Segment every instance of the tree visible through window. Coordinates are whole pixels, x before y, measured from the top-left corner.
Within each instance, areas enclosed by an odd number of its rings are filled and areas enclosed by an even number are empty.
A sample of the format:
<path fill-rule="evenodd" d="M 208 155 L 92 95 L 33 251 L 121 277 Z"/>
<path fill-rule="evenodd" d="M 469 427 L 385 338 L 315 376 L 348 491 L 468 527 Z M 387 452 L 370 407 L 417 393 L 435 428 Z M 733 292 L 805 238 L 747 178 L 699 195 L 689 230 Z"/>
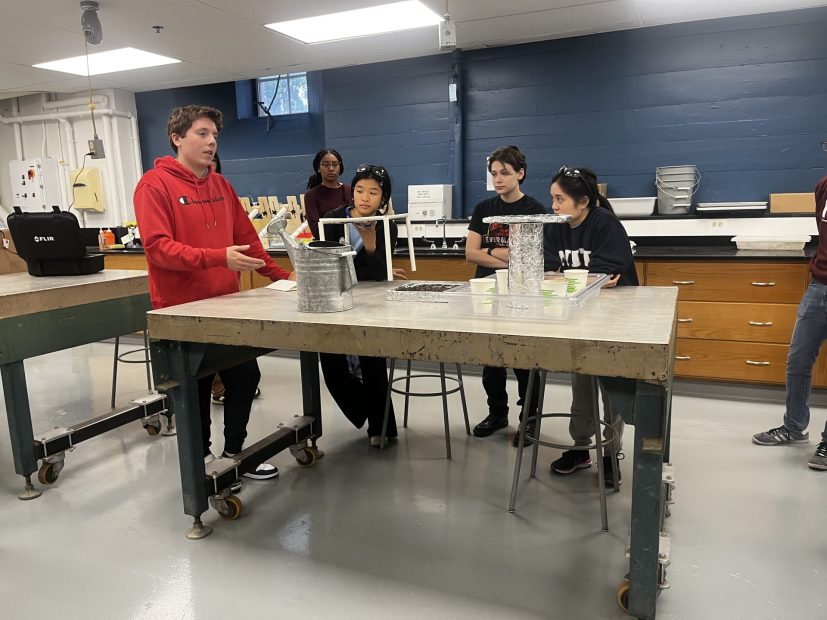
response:
<path fill-rule="evenodd" d="M 271 116 L 302 113 L 308 112 L 307 73 L 293 73 L 276 76 L 261 78 L 258 81 L 259 108 L 258 112 L 259 116 L 266 116 L 268 112 Z"/>

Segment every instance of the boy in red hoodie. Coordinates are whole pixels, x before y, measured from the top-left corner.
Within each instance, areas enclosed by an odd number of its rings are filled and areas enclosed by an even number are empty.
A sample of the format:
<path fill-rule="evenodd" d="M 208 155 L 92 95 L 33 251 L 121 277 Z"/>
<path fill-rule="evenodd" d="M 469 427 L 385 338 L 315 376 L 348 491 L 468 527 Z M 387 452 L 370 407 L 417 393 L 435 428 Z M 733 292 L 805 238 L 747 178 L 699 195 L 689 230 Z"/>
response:
<path fill-rule="evenodd" d="M 154 169 L 144 174 L 137 186 L 134 195 L 135 211 L 148 264 L 150 296 L 153 308 L 160 308 L 232 293 L 239 291 L 239 272 L 255 270 L 274 281 L 293 277 L 270 259 L 232 187 L 224 177 L 211 171 L 210 166 L 217 149 L 217 137 L 222 125 L 222 113 L 212 107 L 186 106 L 172 110 L 168 122 L 168 136 L 176 157 L 166 156 L 155 160 Z M 224 456 L 232 456 L 241 451 L 260 372 L 255 359 L 220 371 L 226 389 L 224 413 Z M 213 376 L 198 379 L 198 388 L 205 457 L 210 460 L 210 392 Z M 263 462 L 249 477 L 266 480 L 278 476 L 278 468 Z"/>

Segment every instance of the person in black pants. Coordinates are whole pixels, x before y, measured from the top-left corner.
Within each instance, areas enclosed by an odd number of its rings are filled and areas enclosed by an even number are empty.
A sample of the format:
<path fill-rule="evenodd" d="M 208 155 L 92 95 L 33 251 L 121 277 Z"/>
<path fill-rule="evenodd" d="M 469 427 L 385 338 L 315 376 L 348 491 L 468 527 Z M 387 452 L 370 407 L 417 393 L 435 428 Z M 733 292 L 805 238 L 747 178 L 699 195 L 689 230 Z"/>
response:
<path fill-rule="evenodd" d="M 326 386 L 340 409 L 356 428 L 362 428 L 367 421 L 371 447 L 380 447 L 382 427 L 388 388 L 388 378 L 385 358 L 362 356 L 355 357 L 336 354 L 320 353 L 320 362 Z M 391 252 L 398 236 L 396 224 L 392 221 L 386 221 L 390 230 L 391 248 L 385 248 L 384 221 L 360 222 L 355 218 L 351 224 L 324 224 L 326 239 L 343 240 L 348 225 L 350 243 L 355 251 L 354 264 L 358 281 L 383 281 L 388 278 L 386 252 Z M 351 218 L 368 217 L 385 213 L 391 194 L 391 179 L 384 167 L 375 165 L 361 165 L 352 180 L 353 204 L 330 211 L 323 217 L 332 218 Z M 397 429 L 393 409 L 391 405 L 385 440 L 397 438 Z M 405 279 L 404 270 L 394 269 L 394 278 Z"/>
<path fill-rule="evenodd" d="M 469 226 L 466 247 L 466 260 L 477 265 L 475 277 L 479 278 L 494 274 L 496 269 L 507 268 L 509 263 L 509 226 L 504 224 L 487 224 L 482 221 L 484 217 L 539 214 L 546 214 L 544 206 L 535 199 L 523 193 L 520 188 L 525 178 L 527 167 L 525 157 L 516 146 L 505 146 L 494 150 L 489 157 L 488 169 L 492 176 L 496 196 L 483 201 L 476 205 Z M 483 386 L 487 395 L 489 415 L 472 429 L 475 437 L 485 437 L 508 426 L 508 395 L 506 389 L 506 368 L 484 366 L 483 371 Z M 522 369 L 512 369 L 518 381 L 519 406 L 523 405 L 526 394 L 529 371 Z M 540 385 L 534 385 L 530 406 L 530 416 L 536 412 Z M 531 424 L 527 430 L 531 436 L 535 430 Z M 514 435 L 513 444 L 517 445 L 519 433 Z"/>

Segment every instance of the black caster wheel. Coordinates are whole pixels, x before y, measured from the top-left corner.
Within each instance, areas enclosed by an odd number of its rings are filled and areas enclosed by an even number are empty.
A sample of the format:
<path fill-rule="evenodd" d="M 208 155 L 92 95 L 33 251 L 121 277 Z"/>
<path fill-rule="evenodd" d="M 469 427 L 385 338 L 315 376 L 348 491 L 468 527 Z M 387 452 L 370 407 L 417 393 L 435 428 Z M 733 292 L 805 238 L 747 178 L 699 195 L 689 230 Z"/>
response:
<path fill-rule="evenodd" d="M 231 495 L 226 498 L 226 511 L 218 511 L 221 517 L 226 520 L 235 520 L 239 518 L 242 512 L 242 502 L 236 495 Z"/>
<path fill-rule="evenodd" d="M 630 583 L 628 580 L 624 580 L 618 587 L 616 593 L 616 598 L 618 606 L 626 613 L 629 614 L 629 599 Z"/>
<path fill-rule="evenodd" d="M 313 448 L 309 447 L 304 447 L 301 453 L 295 457 L 298 464 L 302 467 L 309 467 L 313 465 L 316 461 L 317 456 L 316 452 Z"/>
<path fill-rule="evenodd" d="M 156 436 L 160 434 L 161 430 L 161 425 L 156 425 L 150 424 L 144 427 L 149 436 Z"/>
<path fill-rule="evenodd" d="M 42 464 L 38 470 L 38 479 L 41 484 L 47 485 L 55 483 L 59 476 L 59 470 L 56 469 L 54 463 L 47 463 Z"/>

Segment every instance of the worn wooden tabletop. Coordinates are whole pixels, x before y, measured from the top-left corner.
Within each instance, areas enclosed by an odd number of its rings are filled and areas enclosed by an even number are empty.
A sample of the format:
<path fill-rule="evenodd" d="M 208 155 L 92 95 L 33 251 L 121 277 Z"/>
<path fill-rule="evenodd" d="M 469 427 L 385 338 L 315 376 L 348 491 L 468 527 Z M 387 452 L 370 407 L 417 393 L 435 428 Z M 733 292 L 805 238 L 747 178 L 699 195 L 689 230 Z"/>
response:
<path fill-rule="evenodd" d="M 677 287 L 625 287 L 605 290 L 568 322 L 508 320 L 496 317 L 452 316 L 446 303 L 386 302 L 386 289 L 399 283 L 360 283 L 354 290 L 354 308 L 343 313 L 298 313 L 296 293 L 257 289 L 149 312 L 148 321 L 150 336 L 155 339 L 380 356 L 411 359 L 573 372 L 666 382 L 674 352 Z"/>
<path fill-rule="evenodd" d="M 148 294 L 148 279 L 146 271 L 120 270 L 105 270 L 94 274 L 77 276 L 34 277 L 25 272 L 0 275 L 0 319 L 20 316 L 142 294 Z"/>

